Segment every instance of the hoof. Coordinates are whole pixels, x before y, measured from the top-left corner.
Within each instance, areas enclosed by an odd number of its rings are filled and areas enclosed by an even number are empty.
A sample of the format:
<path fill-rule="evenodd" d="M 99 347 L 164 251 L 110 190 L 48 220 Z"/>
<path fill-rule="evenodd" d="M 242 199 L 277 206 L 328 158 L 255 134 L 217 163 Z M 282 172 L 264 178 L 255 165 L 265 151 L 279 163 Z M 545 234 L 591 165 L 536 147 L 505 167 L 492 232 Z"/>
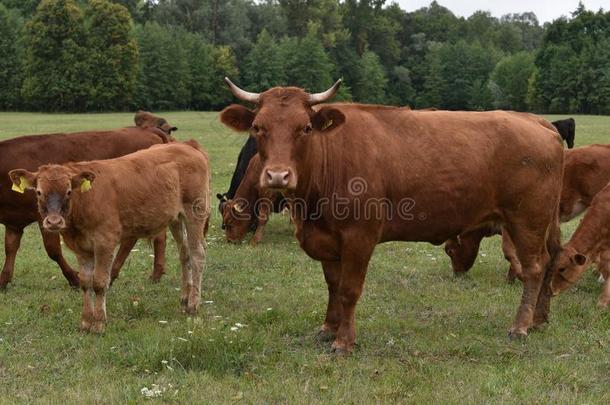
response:
<path fill-rule="evenodd" d="M 193 315 L 197 314 L 198 310 L 197 306 L 191 305 L 187 305 L 183 307 L 183 311 L 184 313 L 189 315 Z"/>
<path fill-rule="evenodd" d="M 351 354 L 353 350 L 353 345 L 351 349 L 345 344 L 339 343 L 335 340 L 331 346 L 331 353 L 335 355 L 336 356 L 346 356 Z"/>
<path fill-rule="evenodd" d="M 90 322 L 86 321 L 81 321 L 79 328 L 79 331 L 82 332 L 89 332 L 92 326 Z"/>
<path fill-rule="evenodd" d="M 105 322 L 101 321 L 100 321 L 93 324 L 90 329 L 90 332 L 97 334 L 101 334 L 105 332 L 105 326 L 106 328 Z"/>
<path fill-rule="evenodd" d="M 457 271 L 453 270 L 453 276 L 457 278 L 465 277 L 466 273 L 465 271 Z"/>
<path fill-rule="evenodd" d="M 150 282 L 154 284 L 156 284 L 160 282 L 161 278 L 161 276 L 157 276 L 153 275 L 149 277 Z"/>
<path fill-rule="evenodd" d="M 331 330 L 330 329 L 323 326 L 324 327 L 320 328 L 316 334 L 315 339 L 316 341 L 324 343 L 325 342 L 329 342 L 334 340 L 336 336 L 336 333 Z"/>
<path fill-rule="evenodd" d="M 78 279 L 76 281 L 72 280 L 72 281 L 69 280 L 68 282 L 70 287 L 73 289 L 78 290 L 80 287 L 80 283 Z"/>
<path fill-rule="evenodd" d="M 0 284 L 0 291 L 6 291 L 7 289 L 7 287 L 8 283 L 3 283 L 5 284 Z"/>
<path fill-rule="evenodd" d="M 509 340 L 514 341 L 523 341 L 527 338 L 528 334 L 527 331 L 528 330 L 511 328 L 508 333 L 508 336 Z"/>

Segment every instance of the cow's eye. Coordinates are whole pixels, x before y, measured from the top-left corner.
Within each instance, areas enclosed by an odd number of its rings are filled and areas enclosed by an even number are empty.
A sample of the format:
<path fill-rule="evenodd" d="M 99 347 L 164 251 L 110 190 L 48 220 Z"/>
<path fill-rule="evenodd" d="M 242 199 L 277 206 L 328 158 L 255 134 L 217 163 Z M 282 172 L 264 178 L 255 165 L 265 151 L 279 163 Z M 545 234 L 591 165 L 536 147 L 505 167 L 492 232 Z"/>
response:
<path fill-rule="evenodd" d="M 313 130 L 312 124 L 310 123 L 308 123 L 303 129 L 303 133 L 306 135 L 310 134 Z"/>
<path fill-rule="evenodd" d="M 260 127 L 256 125 L 253 125 L 251 128 L 252 133 L 257 134 L 260 132 Z"/>
<path fill-rule="evenodd" d="M 566 268 L 560 268 L 559 271 L 561 274 L 566 273 L 564 272 L 568 269 Z"/>
<path fill-rule="evenodd" d="M 66 197 L 67 195 L 69 198 L 70 194 L 71 196 L 72 190 L 68 189 L 66 193 Z"/>

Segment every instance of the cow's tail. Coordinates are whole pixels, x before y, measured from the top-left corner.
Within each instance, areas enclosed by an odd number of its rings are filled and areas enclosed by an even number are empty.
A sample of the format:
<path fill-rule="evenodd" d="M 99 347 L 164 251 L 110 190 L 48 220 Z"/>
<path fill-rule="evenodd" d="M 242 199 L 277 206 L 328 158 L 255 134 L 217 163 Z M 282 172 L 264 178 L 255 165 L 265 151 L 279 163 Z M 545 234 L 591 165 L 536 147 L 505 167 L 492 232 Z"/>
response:
<path fill-rule="evenodd" d="M 561 250 L 561 234 L 559 210 L 559 202 L 558 202 L 551 222 L 548 229 L 547 236 L 546 247 L 549 255 L 549 259 L 545 267 L 543 282 L 538 299 L 534 322 L 535 326 L 547 322 L 550 310 L 550 302 L 552 295 L 551 282 Z"/>

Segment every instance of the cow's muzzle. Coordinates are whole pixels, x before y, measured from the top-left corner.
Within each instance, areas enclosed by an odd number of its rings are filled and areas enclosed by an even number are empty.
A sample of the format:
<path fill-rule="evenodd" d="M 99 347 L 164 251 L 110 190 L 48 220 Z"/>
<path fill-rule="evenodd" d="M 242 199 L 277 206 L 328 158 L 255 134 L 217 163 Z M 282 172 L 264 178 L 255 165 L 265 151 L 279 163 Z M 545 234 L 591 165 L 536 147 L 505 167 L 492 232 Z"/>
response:
<path fill-rule="evenodd" d="M 296 188 L 296 177 L 291 169 L 287 168 L 270 168 L 264 170 L 261 181 L 263 187 L 281 190 L 292 189 Z"/>
<path fill-rule="evenodd" d="M 64 218 L 61 215 L 53 214 L 44 218 L 43 223 L 43 228 L 47 231 L 54 232 L 58 232 L 64 229 L 66 225 Z"/>

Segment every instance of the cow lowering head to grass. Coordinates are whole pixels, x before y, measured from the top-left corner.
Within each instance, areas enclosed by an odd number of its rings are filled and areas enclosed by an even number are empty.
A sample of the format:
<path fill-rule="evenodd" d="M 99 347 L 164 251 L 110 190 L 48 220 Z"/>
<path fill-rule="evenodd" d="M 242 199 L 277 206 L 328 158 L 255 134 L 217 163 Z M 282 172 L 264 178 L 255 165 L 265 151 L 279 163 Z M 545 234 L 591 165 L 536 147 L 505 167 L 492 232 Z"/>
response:
<path fill-rule="evenodd" d="M 607 308 L 610 301 L 610 183 L 594 197 L 590 207 L 571 238 L 563 247 L 559 256 L 551 284 L 553 294 L 558 294 L 577 282 L 590 264 L 595 263 L 604 280 L 604 286 L 598 302 L 599 308 Z"/>
<path fill-rule="evenodd" d="M 170 124 L 163 118 L 156 116 L 149 112 L 140 110 L 134 115 L 134 121 L 136 125 L 141 128 L 157 128 L 161 130 L 170 137 L 171 133 L 178 130 L 178 128 Z"/>
<path fill-rule="evenodd" d="M 240 105 L 232 105 L 221 111 L 221 121 L 230 128 L 250 133 L 256 140 L 263 169 L 258 182 L 264 188 L 285 191 L 289 201 L 297 239 L 307 254 L 322 263 L 329 294 L 326 318 L 320 332 L 322 336 L 334 338 L 332 349 L 339 353 L 352 351 L 355 343 L 355 306 L 362 292 L 369 261 L 376 245 L 386 241 L 424 241 L 437 244 L 487 224 L 499 224 L 510 234 L 523 268 L 524 286 L 521 303 L 510 331 L 510 336 L 525 336 L 530 327 L 546 322 L 550 305 L 550 267 L 560 247 L 558 218 L 563 162 L 562 140 L 549 122 L 535 115 L 503 111 L 483 112 L 414 111 L 406 108 L 356 104 L 330 104 L 313 107 L 331 99 L 339 89 L 340 81 L 324 92 L 312 94 L 296 87 L 275 87 L 261 93 L 245 92 L 226 79 L 234 96 L 257 106 L 252 110 Z"/>

